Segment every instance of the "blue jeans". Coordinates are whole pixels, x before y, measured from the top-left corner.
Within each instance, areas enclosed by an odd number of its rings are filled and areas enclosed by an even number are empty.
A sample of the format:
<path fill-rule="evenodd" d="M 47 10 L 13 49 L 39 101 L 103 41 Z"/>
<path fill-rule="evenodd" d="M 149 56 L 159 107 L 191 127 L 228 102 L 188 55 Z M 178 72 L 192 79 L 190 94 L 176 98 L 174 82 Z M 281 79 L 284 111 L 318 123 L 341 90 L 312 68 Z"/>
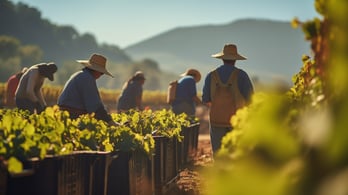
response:
<path fill-rule="evenodd" d="M 210 135 L 212 148 L 213 154 L 215 153 L 220 149 L 221 145 L 221 141 L 222 139 L 228 132 L 232 131 L 232 128 L 230 127 L 218 127 L 210 125 Z"/>

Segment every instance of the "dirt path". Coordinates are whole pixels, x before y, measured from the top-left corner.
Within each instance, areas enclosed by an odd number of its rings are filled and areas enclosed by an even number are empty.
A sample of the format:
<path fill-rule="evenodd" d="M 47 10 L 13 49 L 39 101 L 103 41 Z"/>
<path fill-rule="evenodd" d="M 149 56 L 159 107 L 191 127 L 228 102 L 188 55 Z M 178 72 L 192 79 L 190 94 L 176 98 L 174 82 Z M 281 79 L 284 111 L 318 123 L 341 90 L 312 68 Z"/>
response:
<path fill-rule="evenodd" d="M 166 195 L 198 195 L 202 194 L 202 190 L 204 189 L 204 185 L 202 180 L 199 174 L 200 169 L 206 166 L 212 165 L 213 160 L 212 155 L 212 151 L 210 142 L 209 127 L 209 119 L 208 108 L 204 106 L 198 106 L 196 109 L 196 115 L 199 119 L 200 123 L 198 148 L 195 156 L 193 162 L 185 167 L 185 169 L 180 172 L 178 179 L 176 183 L 176 187 L 170 192 Z"/>
<path fill-rule="evenodd" d="M 209 134 L 200 134 L 199 136 L 198 149 L 194 158 L 193 162 L 187 165 L 179 174 L 178 180 L 176 182 L 176 187 L 166 195 L 197 195 L 202 194 L 202 189 L 204 189 L 204 184 L 199 175 L 199 171 L 202 167 L 212 165 L 212 154 L 210 142 L 210 138 Z"/>

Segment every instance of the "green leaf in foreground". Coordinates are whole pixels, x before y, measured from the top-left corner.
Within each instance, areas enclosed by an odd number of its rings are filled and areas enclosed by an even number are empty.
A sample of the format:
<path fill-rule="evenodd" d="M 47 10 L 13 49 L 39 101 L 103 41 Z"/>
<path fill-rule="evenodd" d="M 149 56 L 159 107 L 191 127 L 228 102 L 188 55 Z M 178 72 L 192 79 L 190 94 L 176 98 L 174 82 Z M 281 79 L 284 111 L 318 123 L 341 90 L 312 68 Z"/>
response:
<path fill-rule="evenodd" d="M 16 158 L 14 157 L 10 157 L 8 161 L 8 171 L 14 173 L 18 173 L 22 171 L 23 170 L 23 166 L 21 162 Z"/>

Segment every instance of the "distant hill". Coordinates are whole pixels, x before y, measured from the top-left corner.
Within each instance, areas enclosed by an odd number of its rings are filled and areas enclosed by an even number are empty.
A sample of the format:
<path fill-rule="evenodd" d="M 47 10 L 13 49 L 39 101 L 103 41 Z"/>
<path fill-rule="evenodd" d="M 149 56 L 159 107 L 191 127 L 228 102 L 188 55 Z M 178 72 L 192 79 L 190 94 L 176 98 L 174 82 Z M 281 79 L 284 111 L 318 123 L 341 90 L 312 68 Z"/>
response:
<path fill-rule="evenodd" d="M 46 61 L 55 61 L 59 66 L 64 62 L 82 58 L 83 59 L 88 58 L 92 52 L 104 53 L 110 60 L 121 63 L 131 62 L 131 59 L 117 46 L 109 44 L 98 44 L 93 34 L 87 33 L 81 34 L 72 26 L 63 26 L 57 25 L 46 19 L 42 18 L 40 10 L 20 2 L 16 4 L 5 0 L 0 0 L 0 24 L 3 28 L 0 28 L 0 35 L 6 35 L 16 37 L 23 44 L 28 44 L 37 45 L 44 51 L 43 60 Z"/>
<path fill-rule="evenodd" d="M 304 40 L 304 35 L 300 29 L 293 29 L 288 22 L 254 19 L 245 19 L 222 25 L 209 25 L 177 28 L 163 33 L 138 43 L 125 48 L 125 52 L 134 59 L 150 58 L 156 60 L 159 64 L 161 69 L 169 71 L 177 74 L 183 72 L 186 68 L 191 67 L 200 69 L 204 75 L 210 70 L 220 65 L 223 62 L 210 56 L 221 51 L 225 43 L 233 43 L 237 44 L 239 53 L 247 57 L 247 61 L 238 61 L 237 66 L 249 72 L 251 77 L 256 77 L 263 82 L 267 82 L 280 79 L 290 84 L 292 76 L 299 71 L 302 65 L 301 58 L 303 54 L 309 54 L 310 50 L 309 43 Z"/>
<path fill-rule="evenodd" d="M 208 25 L 176 28 L 122 49 L 116 45 L 108 44 L 99 44 L 92 33 L 81 34 L 72 26 L 59 26 L 41 16 L 41 11 L 20 2 L 16 4 L 6 0 L 0 0 L 0 24 L 7 28 L 0 28 L 0 36 L 11 36 L 19 40 L 23 46 L 38 46 L 42 52 L 42 59 L 36 61 L 55 61 L 59 67 L 55 84 L 64 84 L 72 72 L 81 67 L 75 60 L 80 59 L 87 59 L 92 52 L 102 53 L 108 57 L 109 69 L 115 76 L 113 80 L 107 77 L 97 80 L 101 87 L 113 89 L 120 89 L 125 81 L 137 70 L 142 70 L 146 74 L 147 80 L 143 88 L 151 90 L 166 90 L 168 83 L 176 78 L 189 67 L 198 68 L 204 77 L 208 71 L 220 65 L 222 61 L 209 57 L 215 53 L 220 52 L 225 43 L 236 43 L 240 53 L 248 57 L 248 61 L 242 61 L 236 65 L 244 69 L 253 77 L 257 77 L 261 81 L 283 80 L 290 83 L 292 75 L 298 72 L 301 66 L 301 55 L 309 53 L 309 43 L 304 41 L 304 36 L 300 29 L 293 29 L 288 22 L 250 19 L 239 20 L 223 25 Z M 10 59 L 0 59 L 3 75 L 0 81 L 4 82 L 14 72 L 10 71 L 6 72 L 4 67 L 23 66 L 28 66 L 32 63 L 25 63 L 11 59 L 19 59 L 16 52 Z M 204 79 L 199 84 L 200 91 Z"/>
<path fill-rule="evenodd" d="M 135 61 L 125 54 L 125 52 L 116 45 L 108 44 L 99 44 L 96 40 L 93 34 L 87 33 L 81 34 L 72 26 L 68 25 L 57 25 L 53 22 L 42 17 L 41 11 L 24 3 L 16 3 L 6 0 L 0 0 L 0 40 L 0 82 L 6 82 L 10 76 L 25 66 L 30 66 L 36 63 L 54 61 L 58 67 L 54 82 L 50 83 L 56 85 L 63 85 L 69 78 L 72 73 L 84 66 L 76 62 L 77 59 L 88 59 L 92 53 L 100 53 L 106 56 L 108 60 L 108 70 L 116 77 L 112 79 L 106 76 L 104 76 L 97 81 L 100 87 L 111 89 L 121 89 L 123 83 L 129 79 L 137 70 L 141 70 L 145 73 L 147 81 L 144 85 L 144 89 L 149 90 L 167 90 L 167 84 L 177 76 L 163 71 L 162 71 L 156 62 L 147 58 L 140 61 Z M 27 58 L 23 57 L 23 53 L 30 57 Z M 21 50 L 17 48 L 23 48 L 27 50 Z"/>

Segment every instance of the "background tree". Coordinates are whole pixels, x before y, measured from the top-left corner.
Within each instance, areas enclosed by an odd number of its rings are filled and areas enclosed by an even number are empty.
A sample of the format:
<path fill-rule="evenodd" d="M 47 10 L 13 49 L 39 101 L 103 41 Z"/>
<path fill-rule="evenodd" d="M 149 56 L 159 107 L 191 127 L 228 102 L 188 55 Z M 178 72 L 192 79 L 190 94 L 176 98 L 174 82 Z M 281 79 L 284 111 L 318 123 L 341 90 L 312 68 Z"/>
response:
<path fill-rule="evenodd" d="M 19 54 L 19 50 L 20 44 L 21 44 L 19 40 L 13 37 L 7 36 L 0 36 L 0 58 L 5 60 L 12 57 L 16 56 Z"/>
<path fill-rule="evenodd" d="M 0 36 L 7 36 L 1 41 L 0 50 L 1 74 L 0 82 L 5 82 L 7 78 L 15 72 L 19 71 L 23 66 L 29 66 L 32 64 L 42 62 L 54 62 L 58 65 L 57 78 L 52 84 L 63 85 L 73 72 L 82 67 L 75 61 L 79 59 L 88 59 L 92 53 L 100 53 L 104 55 L 108 58 L 108 68 L 115 76 L 114 80 L 104 76 L 98 80 L 98 85 L 104 88 L 111 89 L 120 89 L 123 83 L 129 75 L 133 74 L 135 69 L 144 71 L 148 79 L 144 86 L 144 89 L 153 90 L 165 90 L 168 82 L 173 76 L 168 73 L 163 75 L 159 69 L 158 63 L 150 59 L 146 59 L 139 62 L 135 62 L 122 50 L 117 46 L 104 43 L 99 44 L 93 34 L 89 33 L 80 34 L 73 26 L 59 26 L 52 23 L 46 19 L 42 18 L 41 12 L 37 9 L 20 2 L 16 4 L 7 0 L 0 0 L 0 26 L 6 26 L 6 28 L 0 28 Z"/>
<path fill-rule="evenodd" d="M 24 67 L 28 67 L 34 64 L 42 62 L 41 61 L 43 53 L 41 49 L 37 46 L 33 45 L 22 45 L 20 41 L 14 37 L 8 36 L 0 36 L 0 62 L 1 66 L 0 77 L 0 82 L 6 82 L 9 77 L 19 71 Z"/>
<path fill-rule="evenodd" d="M 28 67 L 34 64 L 41 63 L 41 60 L 43 56 L 43 52 L 38 46 L 34 45 L 24 45 L 19 48 L 19 55 L 21 59 L 21 67 L 26 66 Z"/>

